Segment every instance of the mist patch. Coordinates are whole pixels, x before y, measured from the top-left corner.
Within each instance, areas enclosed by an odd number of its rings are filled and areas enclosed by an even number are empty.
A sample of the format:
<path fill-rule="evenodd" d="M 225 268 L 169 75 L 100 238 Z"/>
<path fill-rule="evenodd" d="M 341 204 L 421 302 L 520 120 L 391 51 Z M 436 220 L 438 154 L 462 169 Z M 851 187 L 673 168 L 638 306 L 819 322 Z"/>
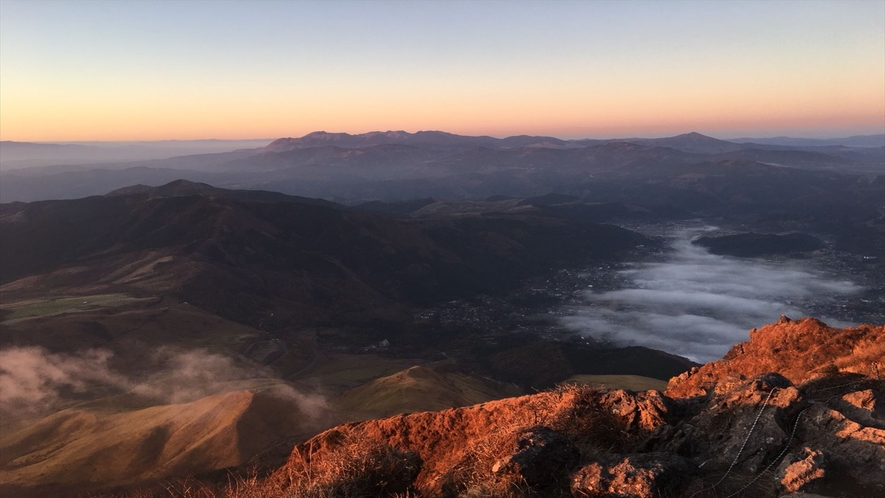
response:
<path fill-rule="evenodd" d="M 851 281 L 831 278 L 795 261 L 776 263 L 759 260 L 714 255 L 690 242 L 701 230 L 681 230 L 671 241 L 672 256 L 665 262 L 638 264 L 620 272 L 629 283 L 627 288 L 603 292 L 587 291 L 583 297 L 587 305 L 573 308 L 571 314 L 560 319 L 565 326 L 584 335 L 605 339 L 621 345 L 640 345 L 662 350 L 701 362 L 719 359 L 736 343 L 746 340 L 749 329 L 776 321 L 781 314 L 796 318 L 808 315 L 807 306 L 812 300 L 819 302 L 860 292 L 862 288 Z M 824 317 L 817 317 L 842 328 L 851 324 Z"/>

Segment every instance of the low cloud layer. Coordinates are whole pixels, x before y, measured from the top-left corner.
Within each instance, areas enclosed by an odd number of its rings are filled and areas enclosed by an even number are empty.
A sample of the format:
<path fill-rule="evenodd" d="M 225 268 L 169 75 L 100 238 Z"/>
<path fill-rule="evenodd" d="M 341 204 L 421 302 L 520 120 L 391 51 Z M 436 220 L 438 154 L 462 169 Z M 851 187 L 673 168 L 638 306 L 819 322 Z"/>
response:
<path fill-rule="evenodd" d="M 585 335 L 608 339 L 620 344 L 635 344 L 659 349 L 703 362 L 715 360 L 724 355 L 733 344 L 747 339 L 749 329 L 776 321 L 781 314 L 793 317 L 807 316 L 806 305 L 812 300 L 821 301 L 858 292 L 861 288 L 850 281 L 830 279 L 796 262 L 776 263 L 712 255 L 703 248 L 689 243 L 698 232 L 685 230 L 672 240 L 673 254 L 666 262 L 639 265 L 621 272 L 630 283 L 627 288 L 606 292 L 589 292 L 585 294 L 586 306 L 576 307 L 571 315 L 563 318 L 564 325 Z"/>
<path fill-rule="evenodd" d="M 113 353 L 106 350 L 89 350 L 71 354 L 52 353 L 41 347 L 15 347 L 0 351 L 0 416 L 8 417 L 35 416 L 45 414 L 61 407 L 65 402 L 89 392 L 92 398 L 99 392 L 129 392 L 164 403 L 184 403 L 226 390 L 223 383 L 233 381 L 263 377 L 262 372 L 240 366 L 230 358 L 203 350 L 179 351 L 171 349 L 158 349 L 151 354 L 155 367 L 148 373 L 136 379 L 116 371 L 110 366 Z M 279 385 L 275 392 L 294 398 L 306 416 L 317 417 L 326 406 L 322 397 L 303 394 Z"/>

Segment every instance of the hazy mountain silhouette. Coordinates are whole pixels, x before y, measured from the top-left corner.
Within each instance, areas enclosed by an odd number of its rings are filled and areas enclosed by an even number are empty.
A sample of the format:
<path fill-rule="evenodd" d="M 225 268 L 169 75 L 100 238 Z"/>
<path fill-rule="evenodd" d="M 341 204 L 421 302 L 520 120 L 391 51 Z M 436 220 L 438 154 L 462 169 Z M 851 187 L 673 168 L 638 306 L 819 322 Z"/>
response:
<path fill-rule="evenodd" d="M 647 173 L 650 166 L 679 176 L 678 169 L 691 170 L 693 165 L 732 159 L 744 159 L 780 167 L 861 174 L 879 174 L 885 166 L 885 147 L 797 146 L 734 143 L 692 133 L 661 139 L 575 140 L 566 141 L 549 137 L 519 136 L 504 138 L 462 136 L 434 131 L 411 133 L 399 131 L 360 134 L 315 132 L 299 138 L 282 138 L 262 148 L 175 157 L 159 160 L 32 168 L 4 172 L 0 195 L 4 202 L 80 197 L 99 194 L 133 184 L 160 185 L 179 178 L 225 187 L 269 190 L 309 197 L 323 197 L 340 201 L 399 200 L 429 196 L 482 199 L 492 195 L 532 196 L 597 180 L 602 177 Z"/>
<path fill-rule="evenodd" d="M 825 139 L 797 138 L 783 136 L 766 138 L 742 138 L 730 139 L 727 141 L 741 144 L 760 144 L 778 146 L 794 146 L 801 147 L 812 146 L 816 147 L 831 146 L 864 147 L 880 147 L 885 146 L 885 134 L 880 134 L 876 135 L 860 135 L 843 138 Z"/>

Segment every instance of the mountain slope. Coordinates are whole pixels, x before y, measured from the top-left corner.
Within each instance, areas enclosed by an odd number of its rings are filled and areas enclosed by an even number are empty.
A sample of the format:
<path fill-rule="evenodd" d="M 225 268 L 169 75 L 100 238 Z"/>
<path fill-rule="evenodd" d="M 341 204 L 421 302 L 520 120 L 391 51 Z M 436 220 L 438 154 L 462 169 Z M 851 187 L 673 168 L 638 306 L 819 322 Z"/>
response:
<path fill-rule="evenodd" d="M 374 418 L 390 416 L 394 414 L 433 410 L 470 405 L 521 394 L 521 390 L 512 385 L 470 376 L 457 372 L 454 368 L 444 369 L 427 366 L 416 366 L 392 375 L 376 379 L 366 384 L 350 390 L 334 401 L 334 406 L 348 413 L 362 413 Z"/>
<path fill-rule="evenodd" d="M 282 439 L 307 435 L 322 427 L 319 417 L 323 408 L 317 401 L 300 395 L 283 384 L 260 389 L 229 392 L 199 399 L 188 403 L 161 405 L 131 410 L 120 411 L 116 402 L 111 409 L 84 407 L 61 411 L 0 440 L 0 480 L 8 493 L 27 487 L 33 495 L 63 493 L 72 495 L 78 488 L 94 491 L 96 486 L 106 488 L 175 475 L 187 475 L 244 464 L 261 450 Z"/>
<path fill-rule="evenodd" d="M 273 291 L 278 297 L 313 306 L 336 295 L 335 303 L 378 303 L 392 299 L 445 299 L 457 291 L 490 289 L 507 283 L 541 266 L 578 257 L 614 257 L 647 240 L 643 237 L 616 227 L 537 216 L 468 218 L 422 222 L 398 220 L 379 215 L 344 211 L 324 202 L 286 198 L 284 202 L 268 202 L 267 194 L 247 192 L 223 194 L 211 189 L 210 194 L 152 198 L 141 193 L 66 201 L 1 205 L 0 233 L 3 243 L 1 281 L 5 283 L 28 275 L 44 274 L 65 266 L 90 265 L 90 281 L 105 287 L 119 282 L 111 277 L 124 259 L 138 258 L 152 250 L 159 257 L 172 257 L 168 264 L 178 268 L 175 286 L 183 299 L 219 310 L 229 306 L 230 316 L 245 317 L 236 313 L 237 304 L 217 302 L 220 279 L 227 280 L 226 288 L 241 288 L 259 296 L 266 292 L 268 278 L 277 281 Z M 83 285 L 84 274 L 67 285 Z M 254 281 L 261 274 L 264 282 Z"/>

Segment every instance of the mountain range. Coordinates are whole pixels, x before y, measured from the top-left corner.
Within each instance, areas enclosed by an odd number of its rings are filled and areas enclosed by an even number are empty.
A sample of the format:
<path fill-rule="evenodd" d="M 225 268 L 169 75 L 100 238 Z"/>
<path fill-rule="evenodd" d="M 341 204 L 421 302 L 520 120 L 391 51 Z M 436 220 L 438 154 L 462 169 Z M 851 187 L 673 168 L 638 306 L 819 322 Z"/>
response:
<path fill-rule="evenodd" d="M 4 202 L 70 198 L 102 194 L 110 190 L 139 183 L 157 186 L 179 178 L 225 187 L 259 189 L 347 202 L 371 200 L 404 200 L 428 195 L 472 199 L 496 195 L 536 195 L 590 182 L 596 177 L 626 174 L 643 165 L 689 166 L 737 159 L 790 168 L 861 174 L 881 173 L 885 164 L 885 145 L 864 147 L 837 145 L 788 146 L 724 141 L 694 133 L 659 139 L 585 140 L 562 140 L 550 137 L 522 136 L 503 138 L 463 136 L 434 131 L 411 133 L 399 131 L 360 134 L 315 132 L 299 138 L 281 138 L 259 148 L 149 160 L 120 161 L 97 164 L 73 160 L 65 165 L 4 171 L 0 197 Z M 18 150 L 28 148 L 30 144 L 3 143 L 3 157 L 17 157 Z M 75 146 L 38 144 L 37 149 Z M 870 136 L 869 144 L 879 139 Z"/>

